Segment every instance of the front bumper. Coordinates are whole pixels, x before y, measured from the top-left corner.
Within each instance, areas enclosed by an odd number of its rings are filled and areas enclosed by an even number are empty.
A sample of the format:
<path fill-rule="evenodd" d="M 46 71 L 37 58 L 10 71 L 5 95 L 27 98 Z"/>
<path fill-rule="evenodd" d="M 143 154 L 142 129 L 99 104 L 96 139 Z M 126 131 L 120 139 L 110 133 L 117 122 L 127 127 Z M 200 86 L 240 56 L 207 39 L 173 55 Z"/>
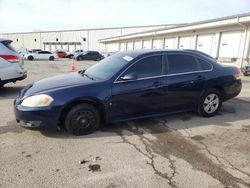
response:
<path fill-rule="evenodd" d="M 21 106 L 20 103 L 19 98 L 16 98 L 14 102 L 14 111 L 17 122 L 20 123 L 20 126 L 25 127 L 40 127 L 53 128 L 53 129 L 58 127 L 59 121 L 59 115 L 60 109 L 59 109 L 55 107 L 44 107 L 34 108 Z"/>

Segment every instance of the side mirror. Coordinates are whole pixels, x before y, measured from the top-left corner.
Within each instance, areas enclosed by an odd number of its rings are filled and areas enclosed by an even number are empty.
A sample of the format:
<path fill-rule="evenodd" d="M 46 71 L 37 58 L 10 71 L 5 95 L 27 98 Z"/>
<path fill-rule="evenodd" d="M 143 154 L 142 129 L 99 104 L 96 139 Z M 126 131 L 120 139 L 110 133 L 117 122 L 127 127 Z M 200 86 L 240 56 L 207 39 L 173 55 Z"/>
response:
<path fill-rule="evenodd" d="M 121 81 L 132 81 L 137 79 L 137 75 L 134 73 L 130 73 L 128 74 L 127 74 L 119 79 L 123 80 Z"/>

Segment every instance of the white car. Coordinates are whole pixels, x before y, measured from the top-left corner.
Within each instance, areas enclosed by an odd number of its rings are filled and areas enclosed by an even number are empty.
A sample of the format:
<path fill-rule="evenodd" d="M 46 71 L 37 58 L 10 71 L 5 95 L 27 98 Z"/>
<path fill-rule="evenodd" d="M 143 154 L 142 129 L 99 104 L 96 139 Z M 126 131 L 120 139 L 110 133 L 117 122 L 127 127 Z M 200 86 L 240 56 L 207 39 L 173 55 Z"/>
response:
<path fill-rule="evenodd" d="M 25 79 L 27 76 L 27 72 L 23 67 L 23 61 L 19 54 L 15 50 L 11 45 L 12 41 L 11 40 L 3 39 L 0 38 L 0 87 L 7 83 L 14 82 Z"/>
<path fill-rule="evenodd" d="M 22 56 L 23 56 L 28 53 L 29 53 L 27 48 L 15 48 L 16 51 Z"/>
<path fill-rule="evenodd" d="M 39 52 L 25 54 L 24 57 L 25 59 L 32 60 L 50 60 L 52 61 L 58 58 L 57 54 L 47 51 L 37 51 Z"/>
<path fill-rule="evenodd" d="M 82 53 L 84 53 L 84 50 L 78 49 L 80 50 L 75 50 L 71 52 L 67 52 L 67 53 L 66 57 L 69 58 L 75 58 Z"/>

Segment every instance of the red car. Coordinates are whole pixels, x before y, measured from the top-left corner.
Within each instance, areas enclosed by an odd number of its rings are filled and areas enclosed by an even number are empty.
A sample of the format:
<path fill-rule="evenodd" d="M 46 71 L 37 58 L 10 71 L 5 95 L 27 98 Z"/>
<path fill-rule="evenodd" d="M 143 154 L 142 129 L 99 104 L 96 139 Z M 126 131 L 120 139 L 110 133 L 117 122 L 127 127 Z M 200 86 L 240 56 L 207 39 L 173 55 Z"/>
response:
<path fill-rule="evenodd" d="M 61 50 L 58 50 L 54 52 L 58 55 L 59 58 L 65 58 L 67 54 L 66 52 Z"/>

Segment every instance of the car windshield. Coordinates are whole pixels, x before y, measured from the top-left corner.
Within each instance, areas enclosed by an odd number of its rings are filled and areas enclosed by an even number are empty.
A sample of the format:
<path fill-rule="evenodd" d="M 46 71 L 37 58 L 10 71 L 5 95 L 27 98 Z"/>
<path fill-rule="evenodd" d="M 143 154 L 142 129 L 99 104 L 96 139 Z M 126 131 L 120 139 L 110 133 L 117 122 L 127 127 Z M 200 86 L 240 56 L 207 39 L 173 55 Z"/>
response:
<path fill-rule="evenodd" d="M 105 80 L 110 78 L 120 70 L 132 60 L 133 58 L 129 56 L 122 54 L 119 54 L 115 55 L 108 57 L 97 63 L 85 71 L 85 75 L 86 74 L 91 77 L 102 80 Z"/>

